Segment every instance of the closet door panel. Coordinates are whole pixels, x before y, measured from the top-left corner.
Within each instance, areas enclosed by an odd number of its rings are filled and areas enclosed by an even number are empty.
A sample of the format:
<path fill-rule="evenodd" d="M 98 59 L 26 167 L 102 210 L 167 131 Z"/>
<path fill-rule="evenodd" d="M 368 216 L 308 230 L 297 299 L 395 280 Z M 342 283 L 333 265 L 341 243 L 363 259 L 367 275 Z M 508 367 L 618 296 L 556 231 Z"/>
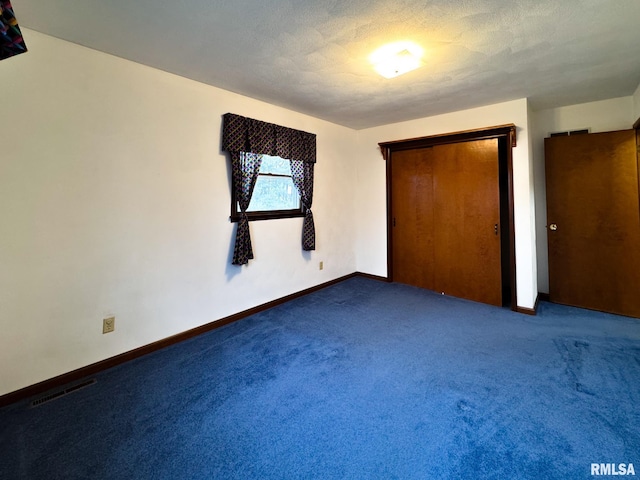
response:
<path fill-rule="evenodd" d="M 393 219 L 392 256 L 393 263 L 392 268 L 394 281 L 433 290 L 434 286 L 433 281 L 433 233 L 434 229 L 433 216 L 433 181 L 432 148 L 424 148 L 394 152 L 392 160 L 392 215 Z"/>
<path fill-rule="evenodd" d="M 433 147 L 434 243 L 434 289 L 442 293 L 498 306 L 502 306 L 502 289 L 498 144 L 497 138 L 440 145 Z"/>

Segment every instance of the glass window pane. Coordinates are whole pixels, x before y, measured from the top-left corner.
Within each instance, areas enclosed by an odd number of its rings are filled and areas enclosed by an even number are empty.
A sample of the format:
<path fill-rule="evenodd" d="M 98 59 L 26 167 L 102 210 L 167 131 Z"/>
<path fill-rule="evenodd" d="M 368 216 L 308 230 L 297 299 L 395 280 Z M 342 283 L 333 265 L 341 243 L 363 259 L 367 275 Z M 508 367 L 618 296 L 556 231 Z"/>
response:
<path fill-rule="evenodd" d="M 291 177 L 279 177 L 259 176 L 247 211 L 266 211 L 296 209 L 300 208 L 300 198 L 298 192 L 293 183 Z"/>
<path fill-rule="evenodd" d="M 287 175 L 291 176 L 290 161 L 280 157 L 274 156 L 263 155 L 260 169 L 260 173 L 266 173 Z"/>

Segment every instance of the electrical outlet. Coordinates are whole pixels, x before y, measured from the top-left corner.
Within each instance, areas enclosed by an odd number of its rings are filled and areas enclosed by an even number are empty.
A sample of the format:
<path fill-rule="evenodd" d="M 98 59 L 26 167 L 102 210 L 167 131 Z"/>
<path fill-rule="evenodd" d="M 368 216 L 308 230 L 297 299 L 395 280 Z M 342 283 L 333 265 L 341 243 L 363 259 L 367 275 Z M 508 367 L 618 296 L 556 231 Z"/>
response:
<path fill-rule="evenodd" d="M 319 264 L 319 270 L 323 270 L 324 265 L 323 261 L 320 261 Z"/>
<path fill-rule="evenodd" d="M 113 315 L 112 317 L 104 318 L 103 321 L 103 334 L 109 333 L 114 331 L 115 329 L 115 318 Z"/>

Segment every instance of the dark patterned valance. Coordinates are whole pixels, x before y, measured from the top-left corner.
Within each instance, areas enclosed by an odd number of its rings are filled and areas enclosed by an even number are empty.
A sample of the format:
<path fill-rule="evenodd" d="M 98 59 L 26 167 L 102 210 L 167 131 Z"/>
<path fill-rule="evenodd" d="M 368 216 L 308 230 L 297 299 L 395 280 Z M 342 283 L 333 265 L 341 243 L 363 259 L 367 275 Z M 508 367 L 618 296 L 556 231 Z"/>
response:
<path fill-rule="evenodd" d="M 0 0 L 0 60 L 28 51 L 26 46 L 12 8 L 10 1 L 6 0 Z"/>
<path fill-rule="evenodd" d="M 286 159 L 312 163 L 316 163 L 316 135 L 302 131 L 228 113 L 224 117 L 222 149 L 228 152 L 243 152 L 276 156 Z"/>

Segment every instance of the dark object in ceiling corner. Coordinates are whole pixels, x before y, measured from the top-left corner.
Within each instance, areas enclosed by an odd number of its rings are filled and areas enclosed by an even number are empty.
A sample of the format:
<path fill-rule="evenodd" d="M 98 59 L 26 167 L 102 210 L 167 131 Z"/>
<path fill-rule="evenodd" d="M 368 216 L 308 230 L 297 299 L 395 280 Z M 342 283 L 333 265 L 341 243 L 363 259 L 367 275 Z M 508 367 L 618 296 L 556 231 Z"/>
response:
<path fill-rule="evenodd" d="M 0 0 L 0 60 L 28 51 L 27 50 L 25 43 L 16 18 L 13 11 L 10 1 L 6 0 Z"/>

